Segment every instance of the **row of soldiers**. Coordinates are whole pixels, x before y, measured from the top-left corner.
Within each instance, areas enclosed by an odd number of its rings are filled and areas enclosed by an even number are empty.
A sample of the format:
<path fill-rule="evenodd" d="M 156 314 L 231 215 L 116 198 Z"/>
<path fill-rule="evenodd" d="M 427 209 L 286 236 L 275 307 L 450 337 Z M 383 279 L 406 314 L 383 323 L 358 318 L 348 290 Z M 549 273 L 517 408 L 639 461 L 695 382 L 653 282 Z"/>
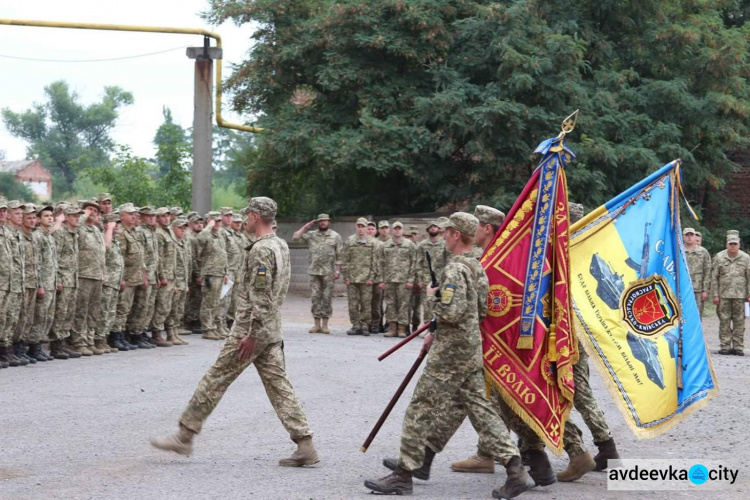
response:
<path fill-rule="evenodd" d="M 241 259 L 241 250 L 250 244 L 254 236 L 243 231 L 243 216 L 228 208 L 206 214 L 205 218 L 194 212 L 184 215 L 179 207 L 139 207 L 127 202 L 114 211 L 110 194 L 103 193 L 97 197 L 74 204 L 40 205 L 0 199 L 0 367 L 17 366 L 139 349 L 188 344 L 179 334 L 190 334 L 191 330 L 180 330 L 187 306 L 189 326 L 203 333 L 203 338 L 219 340 L 228 337 L 233 311 L 233 280 Z M 42 347 L 49 342 L 49 353 Z"/>

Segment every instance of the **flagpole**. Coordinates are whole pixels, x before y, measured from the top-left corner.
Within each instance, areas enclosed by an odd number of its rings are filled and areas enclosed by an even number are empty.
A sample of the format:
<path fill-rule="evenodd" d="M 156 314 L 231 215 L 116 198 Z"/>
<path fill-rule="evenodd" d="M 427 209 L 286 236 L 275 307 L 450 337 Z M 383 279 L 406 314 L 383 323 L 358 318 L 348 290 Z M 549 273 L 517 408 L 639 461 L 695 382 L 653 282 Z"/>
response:
<path fill-rule="evenodd" d="M 679 190 L 681 190 L 679 170 L 682 164 L 678 158 L 672 178 L 675 185 L 673 185 L 673 211 L 672 215 L 673 233 L 677 235 L 673 244 L 673 254 L 679 258 L 674 259 L 676 270 L 676 291 L 679 298 L 680 307 L 682 310 L 682 300 L 680 280 L 681 269 L 680 268 L 681 254 L 678 238 L 680 237 L 678 229 L 679 227 Z M 678 341 L 677 366 L 676 375 L 677 389 L 683 390 L 682 373 L 683 330 L 684 315 L 681 309 L 680 314 L 680 319 L 678 323 Z"/>

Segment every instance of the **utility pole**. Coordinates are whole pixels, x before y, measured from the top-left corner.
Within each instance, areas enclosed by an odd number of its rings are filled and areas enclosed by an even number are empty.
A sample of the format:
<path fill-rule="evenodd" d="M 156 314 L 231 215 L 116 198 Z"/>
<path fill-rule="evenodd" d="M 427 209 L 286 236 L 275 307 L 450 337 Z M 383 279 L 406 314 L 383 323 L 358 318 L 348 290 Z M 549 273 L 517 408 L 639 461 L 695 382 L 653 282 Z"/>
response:
<path fill-rule="evenodd" d="M 194 87 L 193 151 L 192 200 L 192 209 L 203 215 L 212 209 L 212 128 L 213 106 L 212 102 L 213 92 L 213 60 L 222 59 L 222 48 L 209 46 L 209 37 L 204 37 L 204 47 L 187 47 L 187 57 L 195 60 Z"/>

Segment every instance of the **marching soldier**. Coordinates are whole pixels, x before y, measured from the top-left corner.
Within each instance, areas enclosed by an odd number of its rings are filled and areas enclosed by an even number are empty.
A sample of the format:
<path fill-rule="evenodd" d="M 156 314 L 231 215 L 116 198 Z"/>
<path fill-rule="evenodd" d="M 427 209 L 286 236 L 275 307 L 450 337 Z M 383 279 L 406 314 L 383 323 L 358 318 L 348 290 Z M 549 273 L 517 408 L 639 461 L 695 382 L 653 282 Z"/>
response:
<path fill-rule="evenodd" d="M 712 269 L 712 279 L 711 292 L 713 296 L 713 302 L 718 306 L 717 311 L 720 322 L 719 331 L 720 349 L 718 354 L 725 355 L 735 354 L 744 357 L 745 301 L 750 301 L 750 255 L 740 250 L 740 241 L 739 232 L 735 230 L 727 231 L 726 249 L 718 253 L 714 258 Z"/>
<path fill-rule="evenodd" d="M 369 336 L 371 316 L 371 307 L 372 299 L 371 294 L 373 283 L 377 283 L 378 261 L 377 253 L 378 245 L 374 239 L 366 234 L 367 220 L 363 218 L 359 218 L 356 223 L 356 233 L 348 239 L 344 248 L 342 271 L 344 282 L 347 287 L 349 315 L 352 326 L 347 335 L 362 335 Z"/>
<path fill-rule="evenodd" d="M 686 253 L 686 259 L 695 295 L 695 299 L 698 306 L 700 317 L 703 317 L 704 303 L 708 298 L 711 282 L 711 258 L 709 252 L 703 247 L 697 244 L 696 239 L 696 231 L 692 228 L 685 228 L 683 231 L 683 240 Z"/>
<path fill-rule="evenodd" d="M 380 257 L 382 269 L 382 282 L 379 286 L 385 291 L 385 309 L 386 319 L 389 325 L 389 329 L 385 336 L 390 337 L 406 337 L 406 326 L 409 321 L 409 303 L 412 289 L 414 284 L 416 260 L 416 249 L 415 244 L 403 237 L 403 224 L 398 221 L 393 223 L 392 232 L 392 238 L 380 246 Z"/>

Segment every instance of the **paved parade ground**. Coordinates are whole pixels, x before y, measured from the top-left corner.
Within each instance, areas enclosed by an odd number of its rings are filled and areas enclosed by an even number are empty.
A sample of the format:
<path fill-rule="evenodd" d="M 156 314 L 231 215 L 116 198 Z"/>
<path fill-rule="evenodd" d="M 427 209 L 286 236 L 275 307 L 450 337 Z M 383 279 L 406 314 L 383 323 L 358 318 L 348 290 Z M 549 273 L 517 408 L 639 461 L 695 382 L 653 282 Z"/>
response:
<path fill-rule="evenodd" d="M 190 345 L 51 362 L 0 371 L 0 499 L 256 499 L 334 499 L 371 498 L 362 480 L 384 476 L 388 472 L 380 463 L 384 456 L 397 456 L 400 428 L 413 382 L 366 454 L 358 450 L 416 356 L 421 343 L 419 339 L 380 364 L 375 358 L 395 342 L 382 336 L 346 337 L 345 299 L 335 298 L 332 335 L 308 335 L 309 299 L 290 296 L 284 306 L 284 331 L 288 373 L 313 428 L 321 463 L 314 467 L 294 469 L 278 467 L 277 460 L 290 455 L 295 449 L 272 409 L 253 367 L 236 381 L 196 439 L 193 455 L 186 458 L 152 449 L 147 439 L 176 431 L 178 417 L 206 369 L 213 363 L 223 342 L 203 340 L 195 335 L 185 336 Z M 718 321 L 714 316 L 704 322 L 722 394 L 666 435 L 638 442 L 628 430 L 593 369 L 591 384 L 605 413 L 622 458 L 648 458 L 725 460 L 740 468 L 738 483 L 719 494 L 722 499 L 746 498 L 750 489 L 750 448 L 747 444 L 747 412 L 750 399 L 749 357 L 716 356 Z M 476 435 L 467 421 L 435 463 L 430 482 L 415 481 L 414 498 L 437 499 L 491 498 L 491 491 L 505 481 L 504 469 L 498 465 L 495 475 L 453 474 L 448 465 L 475 453 Z M 629 498 L 707 498 L 706 492 L 607 492 L 605 473 L 591 472 L 578 481 L 533 490 L 520 496 L 531 500 Z M 597 451 L 585 426 L 575 414 L 592 455 Z M 567 460 L 550 455 L 555 470 L 563 470 Z"/>

